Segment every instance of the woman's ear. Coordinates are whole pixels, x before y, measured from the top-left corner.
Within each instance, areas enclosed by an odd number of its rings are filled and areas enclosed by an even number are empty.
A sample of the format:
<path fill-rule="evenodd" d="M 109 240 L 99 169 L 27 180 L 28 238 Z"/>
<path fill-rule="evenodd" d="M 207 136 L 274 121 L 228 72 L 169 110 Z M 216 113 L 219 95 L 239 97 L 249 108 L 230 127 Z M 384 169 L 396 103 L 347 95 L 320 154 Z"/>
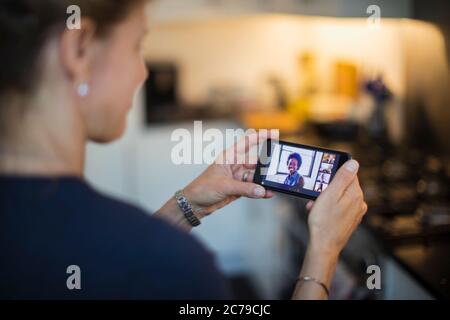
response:
<path fill-rule="evenodd" d="M 63 32 L 60 39 L 59 52 L 60 59 L 64 73 L 73 84 L 76 85 L 83 82 L 88 82 L 90 75 L 90 67 L 94 58 L 94 54 L 95 46 L 91 46 L 95 39 L 96 25 L 91 19 L 84 18 L 81 22 L 81 29 L 70 30 L 66 28 Z"/>

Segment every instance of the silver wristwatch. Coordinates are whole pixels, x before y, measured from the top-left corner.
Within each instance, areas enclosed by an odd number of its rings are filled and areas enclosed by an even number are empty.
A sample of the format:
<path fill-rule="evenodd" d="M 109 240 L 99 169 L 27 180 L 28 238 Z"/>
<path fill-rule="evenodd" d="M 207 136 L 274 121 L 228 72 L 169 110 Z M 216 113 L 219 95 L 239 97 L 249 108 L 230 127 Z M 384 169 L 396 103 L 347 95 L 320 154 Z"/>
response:
<path fill-rule="evenodd" d="M 183 194 L 182 190 L 178 190 L 175 194 L 175 198 L 179 207 L 190 224 L 194 227 L 195 227 L 201 224 L 200 220 L 195 216 L 194 211 L 191 204 L 187 198 Z"/>

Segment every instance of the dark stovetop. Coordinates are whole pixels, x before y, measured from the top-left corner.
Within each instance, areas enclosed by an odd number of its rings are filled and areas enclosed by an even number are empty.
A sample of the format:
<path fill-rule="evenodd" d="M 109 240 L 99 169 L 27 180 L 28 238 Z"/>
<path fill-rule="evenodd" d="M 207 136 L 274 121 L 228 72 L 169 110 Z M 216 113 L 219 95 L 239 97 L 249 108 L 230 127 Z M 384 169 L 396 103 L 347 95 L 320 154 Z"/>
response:
<path fill-rule="evenodd" d="M 360 154 L 361 170 L 360 176 L 363 189 L 369 206 L 369 210 L 366 216 L 365 223 L 373 232 L 390 254 L 424 287 L 437 298 L 450 299 L 450 223 L 449 176 L 447 160 L 436 156 L 430 156 L 420 150 L 384 150 L 378 147 L 373 153 L 367 154 L 367 150 L 357 148 L 356 154 Z"/>

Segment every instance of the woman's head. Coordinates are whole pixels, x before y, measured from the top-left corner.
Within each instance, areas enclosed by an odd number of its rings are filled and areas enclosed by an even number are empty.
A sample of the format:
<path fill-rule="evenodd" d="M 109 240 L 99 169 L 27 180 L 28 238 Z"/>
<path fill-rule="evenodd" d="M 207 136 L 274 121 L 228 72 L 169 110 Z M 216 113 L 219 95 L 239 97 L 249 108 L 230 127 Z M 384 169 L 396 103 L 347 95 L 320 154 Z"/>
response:
<path fill-rule="evenodd" d="M 64 121 L 64 114 L 71 117 L 86 138 L 101 142 L 111 141 L 122 134 L 125 127 L 126 115 L 131 105 L 134 92 L 146 78 L 146 71 L 141 53 L 140 46 L 146 24 L 144 13 L 144 0 L 3 0 L 0 3 L 0 59 L 3 65 L 0 71 L 0 113 L 8 115 L 17 114 L 16 110 L 6 110 L 20 107 L 22 113 L 35 112 L 40 108 L 53 108 L 54 121 Z M 68 30 L 66 22 L 70 16 L 67 12 L 67 8 L 72 5 L 77 5 L 81 10 L 81 30 Z M 6 122 L 15 121 L 2 116 L 1 129 L 5 130 Z"/>
<path fill-rule="evenodd" d="M 300 154 L 296 153 L 291 153 L 288 157 L 287 163 L 290 174 L 292 174 L 296 172 L 300 168 L 302 161 Z"/>

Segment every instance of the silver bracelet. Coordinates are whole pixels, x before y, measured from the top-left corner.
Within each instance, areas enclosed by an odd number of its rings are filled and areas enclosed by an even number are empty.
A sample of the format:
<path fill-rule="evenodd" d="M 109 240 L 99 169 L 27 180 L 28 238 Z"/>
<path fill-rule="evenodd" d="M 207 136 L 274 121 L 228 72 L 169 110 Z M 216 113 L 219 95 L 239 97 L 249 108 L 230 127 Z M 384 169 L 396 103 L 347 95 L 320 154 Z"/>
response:
<path fill-rule="evenodd" d="M 324 283 L 319 280 L 316 279 L 312 277 L 306 276 L 302 276 L 304 277 L 299 277 L 297 280 L 297 282 L 306 282 L 311 281 L 309 282 L 314 282 L 322 287 L 326 293 L 327 297 L 329 297 L 329 291 L 327 287 Z"/>
<path fill-rule="evenodd" d="M 183 190 L 178 190 L 175 194 L 175 198 L 179 207 L 183 213 L 185 217 L 192 226 L 195 227 L 201 224 L 200 220 L 195 216 L 193 208 L 191 204 L 187 198 L 185 196 L 182 191 Z"/>

